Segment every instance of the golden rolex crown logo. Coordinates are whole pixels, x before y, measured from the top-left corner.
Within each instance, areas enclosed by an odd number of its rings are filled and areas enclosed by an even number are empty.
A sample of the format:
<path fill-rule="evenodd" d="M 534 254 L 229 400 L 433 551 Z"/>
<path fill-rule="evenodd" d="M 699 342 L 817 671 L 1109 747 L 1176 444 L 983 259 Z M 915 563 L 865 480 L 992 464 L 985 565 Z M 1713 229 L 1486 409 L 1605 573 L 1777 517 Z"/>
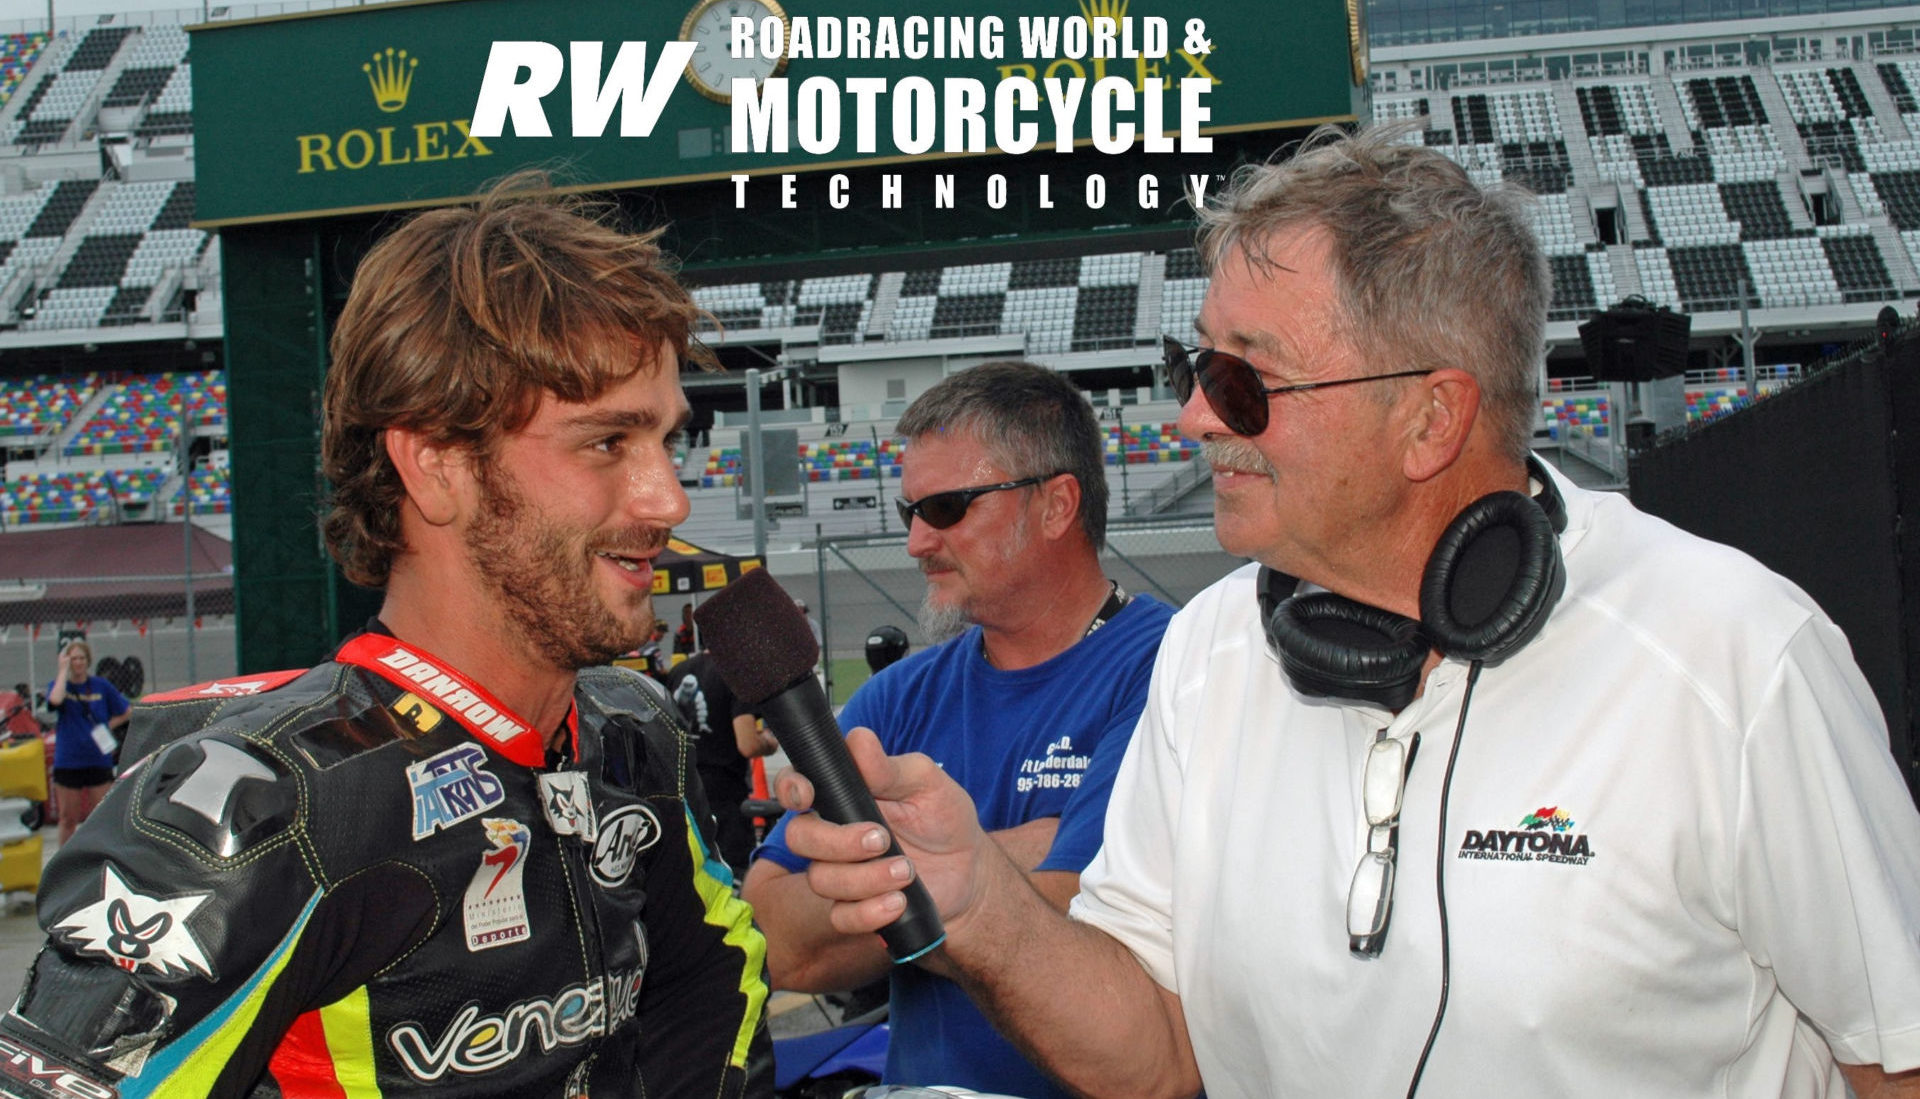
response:
<path fill-rule="evenodd" d="M 362 69 L 367 75 L 377 105 L 381 111 L 391 113 L 400 111 L 406 106 L 414 71 L 419 59 L 409 56 L 406 50 L 389 47 L 382 51 L 375 51 L 370 62 L 362 64 Z"/>
<path fill-rule="evenodd" d="M 1078 5 L 1083 17 L 1090 26 L 1096 18 L 1103 17 L 1111 18 L 1117 23 L 1125 18 L 1130 0 L 1080 0 Z"/>

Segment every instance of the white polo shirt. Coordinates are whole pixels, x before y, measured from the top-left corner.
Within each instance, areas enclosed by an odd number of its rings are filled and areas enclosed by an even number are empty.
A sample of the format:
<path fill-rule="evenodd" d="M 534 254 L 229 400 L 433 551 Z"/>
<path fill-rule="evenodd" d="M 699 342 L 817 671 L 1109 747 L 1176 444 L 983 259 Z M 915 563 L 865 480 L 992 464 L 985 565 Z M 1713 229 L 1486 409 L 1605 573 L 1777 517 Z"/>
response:
<path fill-rule="evenodd" d="M 1086 871 L 1072 914 L 1122 940 L 1160 984 L 1180 994 L 1208 1096 L 1403 1096 L 1442 992 L 1436 862 L 1443 868 L 1451 955 L 1450 1002 L 1419 1091 L 1420 1096 L 1805 1097 L 1846 1094 L 1832 1057 L 1899 1070 L 1920 1066 L 1920 819 L 1890 755 L 1882 716 L 1840 633 L 1803 592 L 1735 550 L 1698 539 L 1637 511 L 1622 497 L 1584 492 L 1557 478 L 1568 505 L 1567 588 L 1541 636 L 1509 661 L 1484 671 L 1471 697 L 1442 828 L 1440 799 L 1468 669 L 1449 659 L 1400 715 L 1295 694 L 1264 641 L 1251 565 L 1212 585 L 1174 618 L 1156 663 L 1148 702 L 1110 801 L 1103 849 Z M 1365 745 L 1379 729 L 1422 737 L 1404 798 L 1391 929 L 1379 959 L 1350 956 L 1344 907 L 1366 836 L 1360 793 Z"/>

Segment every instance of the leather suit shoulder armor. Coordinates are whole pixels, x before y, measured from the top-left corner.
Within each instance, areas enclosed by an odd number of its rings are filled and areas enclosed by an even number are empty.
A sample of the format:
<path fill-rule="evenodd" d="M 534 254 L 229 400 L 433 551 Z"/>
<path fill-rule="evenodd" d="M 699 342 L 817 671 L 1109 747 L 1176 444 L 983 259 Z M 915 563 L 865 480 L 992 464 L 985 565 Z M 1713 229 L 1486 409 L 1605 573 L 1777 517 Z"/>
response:
<path fill-rule="evenodd" d="M 203 728 L 235 718 L 259 730 L 270 724 L 273 716 L 320 701 L 339 688 L 343 674 L 349 669 L 330 663 L 300 672 L 278 672 L 250 679 L 229 680 L 143 697 L 133 703 L 120 755 L 126 771 L 162 747 Z"/>

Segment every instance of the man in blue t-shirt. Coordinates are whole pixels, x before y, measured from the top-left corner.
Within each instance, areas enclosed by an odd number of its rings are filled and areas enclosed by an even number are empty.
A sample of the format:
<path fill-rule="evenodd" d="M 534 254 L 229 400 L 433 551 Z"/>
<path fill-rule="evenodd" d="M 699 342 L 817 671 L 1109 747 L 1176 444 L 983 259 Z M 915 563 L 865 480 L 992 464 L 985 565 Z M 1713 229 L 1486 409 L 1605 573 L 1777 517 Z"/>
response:
<path fill-rule="evenodd" d="M 1063 911 L 1101 840 L 1107 796 L 1145 699 L 1151 665 L 1172 610 L 1148 596 L 1129 596 L 1100 569 L 1107 501 L 1101 434 L 1085 398 L 1056 371 L 1025 363 L 991 363 L 948 377 L 913 402 L 897 425 L 909 444 L 903 462 L 901 511 L 909 549 L 928 580 L 921 625 L 931 640 L 949 639 L 883 670 L 856 692 L 840 716 L 842 728 L 871 727 L 890 754 L 924 751 L 970 792 L 981 824 L 1027 872 L 1032 886 Z M 893 967 L 877 935 L 841 935 L 827 923 L 827 902 L 808 888 L 804 861 L 786 850 L 784 822 L 756 852 L 743 888 L 769 941 L 769 969 L 776 986 L 809 991 L 843 991 L 891 973 L 891 1038 L 885 1079 L 891 1083 L 958 1086 L 1034 1099 L 1066 1095 L 994 1030 L 958 985 L 933 971 L 941 959 Z"/>
<path fill-rule="evenodd" d="M 129 717 L 129 702 L 108 680 L 88 673 L 93 658 L 88 642 L 75 638 L 62 650 L 58 674 L 49 686 L 45 704 L 57 714 L 53 779 L 60 840 L 63 845 L 99 802 L 113 782 L 118 739 L 114 731 L 125 725 Z"/>

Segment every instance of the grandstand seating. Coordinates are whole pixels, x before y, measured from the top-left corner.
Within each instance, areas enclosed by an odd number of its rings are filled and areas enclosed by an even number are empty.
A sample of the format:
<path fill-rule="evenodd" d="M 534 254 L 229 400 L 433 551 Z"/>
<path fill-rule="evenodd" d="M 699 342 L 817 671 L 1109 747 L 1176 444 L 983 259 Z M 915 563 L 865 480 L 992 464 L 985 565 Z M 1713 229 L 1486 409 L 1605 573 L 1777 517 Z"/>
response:
<path fill-rule="evenodd" d="M 1722 75 L 1685 79 L 1678 82 L 1682 93 L 1680 101 L 1689 126 L 1696 133 L 1713 128 L 1764 125 L 1770 121 L 1751 76 L 1743 72 L 1736 75 Z"/>
<path fill-rule="evenodd" d="M 1797 63 L 1768 70 L 1575 80 L 1570 88 L 1553 82 L 1375 96 L 1375 119 L 1416 119 L 1427 127 L 1411 137 L 1446 152 L 1482 184 L 1501 178 L 1523 183 L 1540 195 L 1533 226 L 1554 270 L 1553 320 L 1577 320 L 1626 292 L 1689 311 L 1737 309 L 1744 278 L 1751 307 L 1768 309 L 1865 303 L 1898 295 L 1913 269 L 1884 257 L 1868 223 L 1816 224 L 1793 179 L 1787 143 L 1796 132 L 1818 161 L 1823 141 L 1848 151 L 1832 163 L 1847 170 L 1845 187 L 1865 218 L 1886 217 L 1909 236 L 1916 268 L 1920 268 L 1920 141 L 1887 139 L 1861 82 L 1873 75 L 1848 63 Z M 1620 287 L 1589 210 L 1617 208 L 1633 230 L 1633 283 Z M 1920 127 L 1909 82 L 1920 82 L 1920 62 L 1883 64 L 1882 79 Z M 1186 319 L 1201 290 L 1176 284 L 1170 267 L 1163 293 L 1163 320 L 1170 330 Z M 1776 80 L 1788 109 L 1772 119 L 1761 95 L 1764 79 Z M 1568 143 L 1591 154 L 1590 166 L 1575 170 Z"/>
<path fill-rule="evenodd" d="M 187 491 L 195 515 L 217 515 L 231 513 L 232 507 L 230 470 L 225 466 L 197 466 L 188 478 Z M 181 501 L 176 497 L 169 506 L 169 513 L 174 516 L 181 516 L 183 509 Z"/>
<path fill-rule="evenodd" d="M 870 439 L 850 439 L 842 437 L 802 443 L 798 450 L 802 475 L 809 484 L 872 481 L 879 477 L 891 480 L 901 477 L 901 460 L 906 444 L 900 438 L 882 438 L 877 445 Z M 1186 461 L 1197 455 L 1200 445 L 1182 436 L 1175 422 L 1108 425 L 1104 433 L 1105 462 L 1109 465 L 1131 465 Z M 736 447 L 714 447 L 696 478 L 699 488 L 733 488 L 745 484 L 741 450 Z"/>
<path fill-rule="evenodd" d="M 171 76 L 135 130 L 137 136 L 144 138 L 184 135 L 192 133 L 191 104 L 191 65 L 183 62 L 174 69 Z"/>
<path fill-rule="evenodd" d="M 1659 246 L 1633 248 L 1633 258 L 1642 296 L 1657 306 L 1662 305 L 1678 309 L 1683 305 L 1666 249 Z"/>
<path fill-rule="evenodd" d="M 1144 253 L 1128 252 L 1070 257 L 953 265 L 900 273 L 897 294 L 883 324 L 874 319 L 875 302 L 884 274 L 708 285 L 693 289 L 694 300 L 726 331 L 819 326 L 823 343 L 903 341 L 1015 334 L 1025 335 L 1029 354 L 1043 355 L 1137 344 L 1139 292 Z M 1177 302 L 1191 301 L 1197 314 L 1198 296 L 1189 288 L 1174 295 Z"/>
<path fill-rule="evenodd" d="M 741 450 L 736 447 L 715 447 L 710 450 L 705 464 L 698 477 L 699 486 L 705 488 L 730 488 L 740 484 L 743 475 Z"/>
<path fill-rule="evenodd" d="M 97 375 L 60 378 L 43 376 L 0 385 L 0 445 L 12 445 L 52 436 L 64 427 L 97 390 L 99 383 Z"/>
<path fill-rule="evenodd" d="M 1104 448 L 1106 465 L 1130 465 L 1189 461 L 1199 453 L 1200 444 L 1182 436 L 1176 422 L 1164 422 L 1156 424 L 1111 425 L 1106 430 Z"/>
<path fill-rule="evenodd" d="M 104 108 L 144 106 L 156 100 L 172 80 L 176 70 L 187 54 L 188 42 L 184 27 L 162 24 L 146 28 L 135 40 L 129 51 L 126 63 L 102 104 Z"/>
<path fill-rule="evenodd" d="M 877 448 L 871 440 L 853 440 L 841 438 L 803 444 L 799 448 L 802 472 L 811 483 L 872 480 L 879 476 L 897 479 L 900 475 L 899 458 L 904 448 L 898 439 L 882 439 Z"/>
<path fill-rule="evenodd" d="M 5 140 L 19 145 L 38 146 L 61 141 L 89 101 L 103 73 L 134 29 L 127 25 L 97 26 L 81 38 L 61 37 L 45 52 L 44 73 L 29 94 L 29 100 L 10 125 Z"/>
<path fill-rule="evenodd" d="M 90 470 L 57 473 L 32 473 L 10 478 L 0 485 L 0 523 L 9 526 L 33 523 L 60 523 L 87 520 L 102 512 L 111 514 L 114 493 L 106 471 Z"/>
<path fill-rule="evenodd" d="M 1745 407 L 1751 403 L 1745 387 L 1719 387 L 1708 389 L 1690 390 L 1686 392 L 1687 419 L 1696 422 L 1711 420 Z"/>
<path fill-rule="evenodd" d="M 151 292 L 167 268 L 185 268 L 197 262 L 211 239 L 204 231 L 187 227 L 192 215 L 193 183 L 164 181 L 130 183 L 65 181 L 20 198 L 0 200 L 0 287 L 6 286 L 16 271 L 34 271 L 41 289 L 38 297 L 23 303 L 23 330 L 54 330 L 137 323 L 148 318 L 145 312 Z M 75 250 L 56 271 L 49 266 L 82 210 L 91 202 L 95 209 Z M 23 231 L 13 226 L 31 219 Z"/>
<path fill-rule="evenodd" d="M 1651 134 L 1659 130 L 1658 114 L 1649 84 L 1643 80 L 1618 84 L 1593 84 L 1577 87 L 1576 92 L 1585 129 L 1596 138 L 1605 135 Z"/>
<path fill-rule="evenodd" d="M 150 467 L 110 471 L 108 478 L 115 500 L 122 505 L 149 503 L 155 499 L 171 474 L 167 468 Z"/>
<path fill-rule="evenodd" d="M 18 87 L 47 43 L 49 37 L 43 33 L 17 33 L 0 36 L 0 104 L 4 104 Z"/>
<path fill-rule="evenodd" d="M 1585 320 L 1593 313 L 1619 300 L 1611 265 L 1604 250 L 1597 247 L 1570 255 L 1548 255 L 1553 277 L 1553 296 L 1549 312 L 1550 320 Z"/>
<path fill-rule="evenodd" d="M 1603 389 L 1557 396 L 1550 394 L 1542 400 L 1543 418 L 1549 437 L 1557 441 L 1580 438 L 1600 439 L 1609 437 L 1611 412 L 1610 399 Z"/>
<path fill-rule="evenodd" d="M 1920 139 L 1920 57 L 1822 60 L 1818 53 L 1769 65 L 1690 69 L 1687 61 L 1623 76 L 1596 67 L 1554 80 L 1483 84 L 1463 71 L 1449 82 L 1430 75 L 1372 96 L 1374 117 L 1412 123 L 1403 140 L 1444 150 L 1477 180 L 1522 182 L 1539 196 L 1532 223 L 1552 267 L 1554 335 L 1630 292 L 1695 313 L 1736 308 L 1745 279 L 1751 306 L 1764 311 L 1868 305 L 1920 293 Z M 30 169 L 54 145 L 72 145 L 106 119 L 143 141 L 192 131 L 187 35 L 177 27 L 98 26 L 62 38 L 0 37 L 0 103 L 15 86 L 26 92 L 1 135 L 26 171 L 8 178 L 0 197 L 0 321 L 36 334 L 136 326 L 178 316 L 183 272 L 206 257 L 209 235 L 192 228 L 192 183 L 49 178 Z M 1063 254 L 1049 243 L 1050 256 L 901 270 L 932 255 L 862 272 L 727 284 L 719 273 L 694 296 L 729 331 L 815 329 L 822 345 L 1021 335 L 1026 353 L 1040 360 L 1123 347 L 1146 362 L 1154 329 L 1189 340 L 1208 283 L 1194 251 Z M 166 450 L 176 444 L 178 401 L 202 399 L 193 382 L 135 378 L 100 394 L 110 380 L 37 379 L 0 386 L 0 439 L 44 440 L 70 426 L 62 461 Z M 822 485 L 899 476 L 899 441 L 837 438 L 802 443 L 807 481 Z M 1183 462 L 1195 452 L 1169 423 L 1106 424 L 1108 463 L 1124 467 Z M 1541 407 L 1553 438 L 1607 438 L 1611 411 L 1601 390 L 1556 388 Z M 725 446 L 697 451 L 684 479 L 720 495 L 739 487 L 740 452 Z M 1705 416 L 1748 399 L 1739 383 L 1688 382 L 1690 415 Z M 156 473 L 111 471 L 111 497 L 127 505 L 179 484 Z M 225 474 L 202 469 L 194 479 L 214 511 Z M 1066 363 L 1107 373 L 1120 357 Z M 83 485 L 64 485 L 65 499 L 90 500 Z M 87 424 L 71 423 L 91 399 Z"/>
<path fill-rule="evenodd" d="M 1821 243 L 1832 269 L 1836 284 L 1846 302 L 1871 302 L 1884 301 L 1895 294 L 1895 285 L 1877 245 L 1865 226 L 1822 227 Z"/>
<path fill-rule="evenodd" d="M 194 426 L 218 429 L 225 425 L 226 385 L 224 372 L 182 374 L 163 374 L 138 378 L 121 385 L 63 448 L 68 455 L 102 455 L 158 451 L 172 448 L 178 441 L 181 401 L 185 402 Z"/>

